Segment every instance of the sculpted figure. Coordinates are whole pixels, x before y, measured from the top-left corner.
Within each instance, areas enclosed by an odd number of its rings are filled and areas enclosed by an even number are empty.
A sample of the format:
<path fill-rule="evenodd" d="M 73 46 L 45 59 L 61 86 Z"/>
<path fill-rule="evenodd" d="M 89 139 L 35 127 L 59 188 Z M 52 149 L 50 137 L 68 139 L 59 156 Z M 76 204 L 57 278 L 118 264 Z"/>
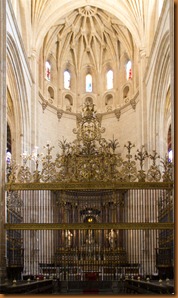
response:
<path fill-rule="evenodd" d="M 116 235 L 113 229 L 110 230 L 112 231 L 110 231 L 108 236 L 109 244 L 111 249 L 115 249 L 116 245 Z"/>
<path fill-rule="evenodd" d="M 71 230 L 66 230 L 65 239 L 66 237 L 66 245 L 67 247 L 71 247 L 73 234 L 69 231 Z"/>

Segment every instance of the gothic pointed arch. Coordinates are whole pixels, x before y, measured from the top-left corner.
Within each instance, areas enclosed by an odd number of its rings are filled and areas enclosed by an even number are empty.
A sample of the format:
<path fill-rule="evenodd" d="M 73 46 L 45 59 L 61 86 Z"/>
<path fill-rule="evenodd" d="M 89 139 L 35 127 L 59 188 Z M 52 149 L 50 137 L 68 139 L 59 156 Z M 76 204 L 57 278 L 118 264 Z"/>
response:
<path fill-rule="evenodd" d="M 29 102 L 27 94 L 25 74 L 22 65 L 18 50 L 18 49 L 12 36 L 9 33 L 7 36 L 7 85 L 9 98 L 8 101 L 9 108 L 11 105 L 11 110 L 12 111 L 8 110 L 9 114 L 8 113 L 9 122 L 13 128 L 12 133 L 12 138 L 14 141 L 14 151 L 15 155 L 20 156 L 21 151 L 24 145 L 28 146 L 30 139 L 30 129 L 29 131 L 31 119 L 29 114 L 31 109 L 29 105 Z M 21 144 L 21 146 L 18 145 Z"/>
<path fill-rule="evenodd" d="M 168 124 L 167 114 L 168 112 L 171 118 L 171 93 L 168 100 L 167 94 L 170 87 L 170 46 L 169 39 L 170 37 L 167 31 L 160 42 L 159 47 L 159 51 L 157 51 L 155 47 L 156 55 L 156 62 L 154 66 L 154 75 L 153 82 L 151 90 L 150 107 L 149 112 L 149 119 L 150 117 L 149 124 L 150 128 L 149 141 L 150 147 L 157 148 L 162 148 L 161 152 L 164 152 L 166 148 L 167 144 L 167 135 L 165 135 L 165 128 Z M 165 108 L 168 111 L 165 114 Z M 153 134 L 156 137 L 153 140 Z M 159 136 L 159 142 L 158 139 L 158 134 Z M 170 101 L 170 104 L 167 102 Z"/>

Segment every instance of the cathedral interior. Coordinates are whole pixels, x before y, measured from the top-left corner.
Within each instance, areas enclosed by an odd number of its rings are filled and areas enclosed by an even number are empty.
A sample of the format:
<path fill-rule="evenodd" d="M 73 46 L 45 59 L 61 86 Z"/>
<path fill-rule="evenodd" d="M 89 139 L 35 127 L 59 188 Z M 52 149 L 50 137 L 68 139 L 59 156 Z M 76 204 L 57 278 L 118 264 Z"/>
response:
<path fill-rule="evenodd" d="M 174 294 L 174 262 L 175 258 L 174 243 L 174 66 L 174 0 L 112 0 L 108 1 L 90 0 L 67 1 L 49 0 L 2 0 L 0 4 L 1 26 L 0 32 L 1 64 L 0 83 L 1 99 L 1 174 L 1 224 L 0 267 L 1 293 L 10 294 L 106 294 L 110 295 L 123 294 Z"/>

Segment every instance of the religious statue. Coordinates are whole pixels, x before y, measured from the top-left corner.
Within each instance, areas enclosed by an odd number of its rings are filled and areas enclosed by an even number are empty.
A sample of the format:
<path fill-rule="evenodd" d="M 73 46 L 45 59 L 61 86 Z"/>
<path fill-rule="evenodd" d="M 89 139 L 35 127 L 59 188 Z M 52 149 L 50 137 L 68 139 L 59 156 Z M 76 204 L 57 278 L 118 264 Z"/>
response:
<path fill-rule="evenodd" d="M 112 228 L 108 235 L 109 244 L 111 249 L 115 249 L 116 245 L 116 234 Z"/>
<path fill-rule="evenodd" d="M 71 230 L 66 230 L 65 235 L 66 241 L 66 245 L 67 247 L 71 247 L 73 234 L 69 231 Z"/>

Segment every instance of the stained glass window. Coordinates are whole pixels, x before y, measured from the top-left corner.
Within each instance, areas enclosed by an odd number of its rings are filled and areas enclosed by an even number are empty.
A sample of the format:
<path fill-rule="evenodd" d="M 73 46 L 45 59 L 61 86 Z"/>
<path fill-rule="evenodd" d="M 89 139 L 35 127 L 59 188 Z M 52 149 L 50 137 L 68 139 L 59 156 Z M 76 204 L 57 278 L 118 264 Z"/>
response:
<path fill-rule="evenodd" d="M 92 92 L 92 78 L 91 74 L 87 74 L 86 77 L 86 92 Z"/>
<path fill-rule="evenodd" d="M 168 158 L 170 162 L 172 162 L 173 156 L 172 157 L 173 154 L 172 149 L 171 134 L 171 125 L 169 126 L 168 135 L 168 139 L 167 137 L 168 145 Z"/>
<path fill-rule="evenodd" d="M 50 65 L 49 61 L 46 61 L 45 65 L 46 75 L 45 75 L 47 80 L 50 81 L 51 79 L 51 63 Z"/>
<path fill-rule="evenodd" d="M 126 76 L 127 80 L 132 79 L 132 64 L 130 60 L 129 60 L 126 65 Z"/>

